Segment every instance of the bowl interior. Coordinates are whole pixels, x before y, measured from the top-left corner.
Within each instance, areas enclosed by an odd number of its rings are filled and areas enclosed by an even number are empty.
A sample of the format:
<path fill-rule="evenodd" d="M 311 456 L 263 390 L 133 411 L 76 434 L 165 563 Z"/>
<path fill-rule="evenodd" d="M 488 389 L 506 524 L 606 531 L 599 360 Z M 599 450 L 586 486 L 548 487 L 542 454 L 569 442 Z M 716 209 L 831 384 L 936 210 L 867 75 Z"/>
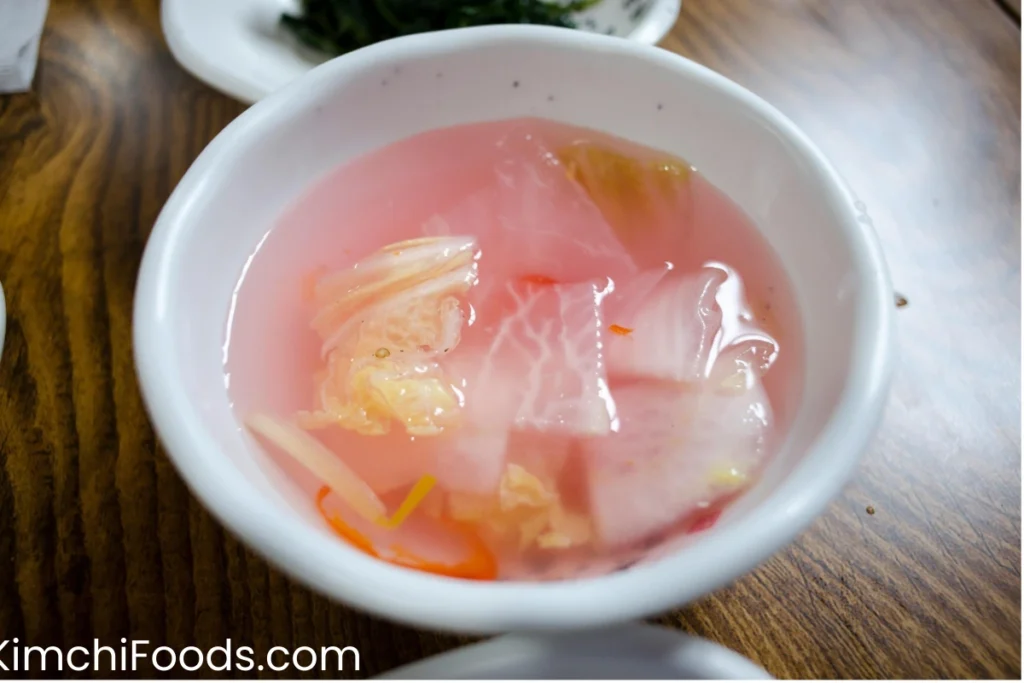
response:
<path fill-rule="evenodd" d="M 137 343 L 143 387 L 158 429 L 189 484 L 221 520 L 277 563 L 329 594 L 406 621 L 465 630 L 495 630 L 543 624 L 542 612 L 504 603 L 510 612 L 521 608 L 521 618 L 481 616 L 484 605 L 466 607 L 462 618 L 383 606 L 381 597 L 358 597 L 345 582 L 369 575 L 392 587 L 436 580 L 381 566 L 326 535 L 305 491 L 294 485 L 240 428 L 229 406 L 222 366 L 226 321 L 234 289 L 250 255 L 282 211 L 324 173 L 351 158 L 410 135 L 441 126 L 518 116 L 541 116 L 612 133 L 686 157 L 751 216 L 777 252 L 792 282 L 804 324 L 805 396 L 785 443 L 757 486 L 731 508 L 721 529 L 644 571 L 663 577 L 672 595 L 650 583 L 598 601 L 619 606 L 590 612 L 590 622 L 664 609 L 735 578 L 787 542 L 837 493 L 856 461 L 880 411 L 879 385 L 886 381 L 888 318 L 881 310 L 888 282 L 867 228 L 859 223 L 838 179 L 786 120 L 748 93 L 708 71 L 667 53 L 618 40 L 553 29 L 494 27 L 407 38 L 376 46 L 324 65 L 245 113 L 204 152 L 176 191 L 157 223 L 140 278 Z M 274 543 L 272 534 L 287 535 L 295 545 L 317 546 L 317 561 L 289 556 L 288 546 Z M 272 530 L 247 529 L 240 507 L 257 506 Z M 588 589 L 581 583 L 563 588 L 559 596 Z M 515 588 L 525 600 L 543 587 Z M 626 574 L 608 580 L 637 581 Z M 464 589 L 446 582 L 443 591 Z"/>

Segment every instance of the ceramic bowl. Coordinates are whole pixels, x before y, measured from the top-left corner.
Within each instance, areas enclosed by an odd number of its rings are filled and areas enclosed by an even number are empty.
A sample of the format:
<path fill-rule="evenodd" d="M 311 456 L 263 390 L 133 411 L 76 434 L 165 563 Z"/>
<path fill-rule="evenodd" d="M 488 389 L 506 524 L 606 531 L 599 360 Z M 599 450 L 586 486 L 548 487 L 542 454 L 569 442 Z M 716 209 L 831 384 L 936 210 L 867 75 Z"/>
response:
<path fill-rule="evenodd" d="M 767 103 L 720 75 L 667 51 L 620 39 L 548 27 L 500 26 L 417 35 L 381 43 L 325 63 L 248 109 L 214 140 L 189 169 L 160 214 L 146 248 L 138 280 L 134 314 L 134 347 L 143 396 L 159 438 L 192 492 L 226 528 L 279 569 L 322 594 L 374 614 L 411 625 L 468 633 L 595 627 L 644 617 L 689 603 L 735 580 L 784 547 L 828 507 L 850 478 L 884 411 L 893 359 L 893 294 L 879 242 L 836 170 L 795 125 Z M 382 563 L 345 544 L 322 524 L 305 492 L 290 484 L 236 420 L 226 391 L 222 363 L 226 321 L 234 289 L 250 255 L 284 208 L 321 176 L 344 161 L 410 135 L 440 126 L 528 115 L 546 117 L 613 133 L 687 158 L 752 217 L 778 254 L 791 280 L 805 328 L 805 396 L 781 450 L 757 484 L 731 507 L 720 523 L 690 544 L 656 561 L 604 577 L 556 583 L 470 582 L 430 575 Z"/>

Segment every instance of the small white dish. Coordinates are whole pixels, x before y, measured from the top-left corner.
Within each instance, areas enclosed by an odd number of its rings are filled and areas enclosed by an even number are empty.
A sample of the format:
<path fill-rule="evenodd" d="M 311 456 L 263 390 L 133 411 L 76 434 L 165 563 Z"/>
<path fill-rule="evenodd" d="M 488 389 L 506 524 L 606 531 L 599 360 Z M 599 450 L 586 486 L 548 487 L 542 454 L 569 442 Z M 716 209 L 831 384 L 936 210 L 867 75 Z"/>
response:
<path fill-rule="evenodd" d="M 40 41 L 49 7 L 49 0 L 0 0 L 0 94 L 27 92 L 31 87 L 38 65 Z"/>
<path fill-rule="evenodd" d="M 791 542 L 838 496 L 857 466 L 884 412 L 894 360 L 894 296 L 878 239 L 834 167 L 789 119 L 741 86 L 681 56 L 640 43 L 572 30 L 532 26 L 493 26 L 414 35 L 380 43 L 323 64 L 241 113 L 201 154 L 172 193 L 151 233 L 139 272 L 133 318 L 134 350 L 143 397 L 159 438 L 191 491 L 227 529 L 282 571 L 328 597 L 385 618 L 422 628 L 469 633 L 585 629 L 642 619 L 690 603 L 736 580 Z M 354 157 L 422 131 L 456 124 L 526 116 L 541 116 L 618 135 L 687 158 L 751 217 L 777 254 L 793 286 L 804 327 L 804 394 L 784 444 L 755 485 L 732 504 L 714 527 L 662 557 L 607 576 L 555 583 L 473 582 L 427 574 L 381 562 L 341 540 L 325 525 L 308 493 L 287 477 L 237 420 L 225 384 L 222 349 L 233 292 L 250 256 L 284 209 L 326 173 Z"/>
<path fill-rule="evenodd" d="M 162 26 L 169 48 L 177 61 L 194 76 L 208 85 L 243 102 L 252 103 L 292 81 L 324 61 L 325 57 L 302 47 L 281 29 L 278 20 L 283 11 L 297 12 L 297 0 L 162 0 Z M 600 4 L 578 15 L 580 30 L 618 36 L 646 44 L 656 44 L 672 29 L 680 10 L 680 0 L 602 0 Z"/>
<path fill-rule="evenodd" d="M 506 635 L 445 653 L 389 671 L 376 678 L 397 680 L 774 680 L 766 671 L 741 655 L 710 641 L 667 628 L 644 624 L 628 624 L 592 631 L 560 633 Z"/>

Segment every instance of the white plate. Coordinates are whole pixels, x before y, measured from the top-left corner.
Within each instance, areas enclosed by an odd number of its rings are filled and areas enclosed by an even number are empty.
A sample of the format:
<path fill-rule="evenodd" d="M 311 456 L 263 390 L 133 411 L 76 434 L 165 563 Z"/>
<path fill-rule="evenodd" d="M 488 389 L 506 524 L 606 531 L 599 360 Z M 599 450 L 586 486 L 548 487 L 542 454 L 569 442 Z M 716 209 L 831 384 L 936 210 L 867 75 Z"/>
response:
<path fill-rule="evenodd" d="M 508 635 L 439 655 L 388 672 L 378 678 L 414 680 L 432 679 L 521 680 L 595 679 L 670 680 L 772 680 L 771 676 L 751 661 L 720 645 L 675 630 L 643 624 L 628 625 L 586 632 L 521 635 Z"/>
<path fill-rule="evenodd" d="M 324 61 L 325 57 L 302 47 L 279 27 L 279 17 L 283 11 L 296 11 L 296 0 L 162 0 L 163 30 L 170 49 L 176 60 L 195 77 L 214 88 L 246 103 L 253 103 Z M 578 22 L 581 30 L 610 34 L 649 44 L 657 44 L 674 25 L 680 11 L 680 0 L 603 0 L 597 6 L 579 15 Z"/>

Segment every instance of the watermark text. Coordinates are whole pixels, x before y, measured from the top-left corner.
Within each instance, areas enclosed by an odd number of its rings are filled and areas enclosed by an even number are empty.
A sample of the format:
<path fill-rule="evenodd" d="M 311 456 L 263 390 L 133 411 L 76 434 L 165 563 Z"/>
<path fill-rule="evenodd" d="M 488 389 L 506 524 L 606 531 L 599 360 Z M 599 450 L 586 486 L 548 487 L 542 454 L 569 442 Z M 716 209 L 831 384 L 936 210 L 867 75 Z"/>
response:
<path fill-rule="evenodd" d="M 354 646 L 324 646 L 317 649 L 306 646 L 293 648 L 271 647 L 264 656 L 257 656 L 253 648 L 246 646 L 233 647 L 229 638 L 224 645 L 211 647 L 205 650 L 192 646 L 176 649 L 165 646 L 151 647 L 150 641 L 121 639 L 120 646 L 101 645 L 95 638 L 91 647 L 75 646 L 65 650 L 54 646 L 32 646 L 21 644 L 18 638 L 0 641 L 0 672 L 33 671 L 59 672 L 68 671 L 135 671 L 150 666 L 159 671 L 169 671 L 178 667 L 186 671 L 197 671 L 205 666 L 212 671 L 311 671 L 360 671 L 360 654 Z"/>

